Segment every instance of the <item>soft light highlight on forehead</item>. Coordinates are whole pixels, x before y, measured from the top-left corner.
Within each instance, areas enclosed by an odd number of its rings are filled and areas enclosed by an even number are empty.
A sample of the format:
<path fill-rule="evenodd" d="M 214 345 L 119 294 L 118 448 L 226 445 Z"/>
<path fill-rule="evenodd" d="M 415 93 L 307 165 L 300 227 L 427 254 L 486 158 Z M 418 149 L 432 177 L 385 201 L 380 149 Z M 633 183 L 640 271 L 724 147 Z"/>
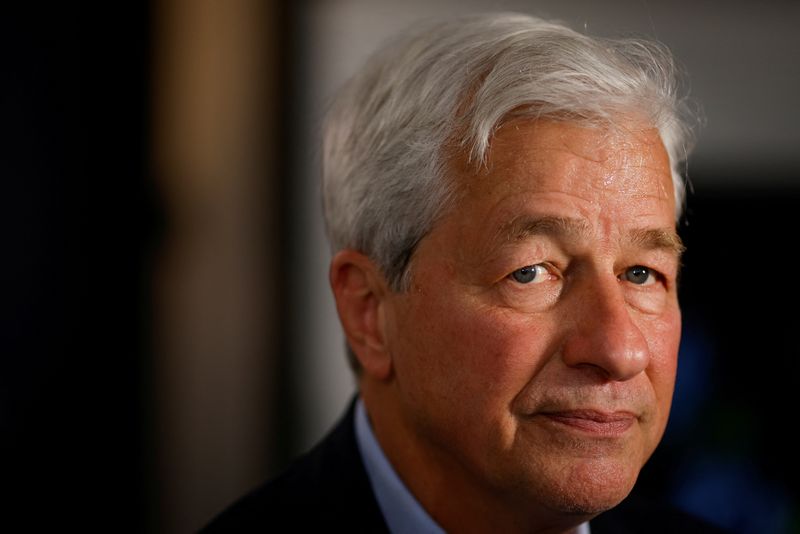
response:
<path fill-rule="evenodd" d="M 577 123 L 540 119 L 533 121 L 518 120 L 504 125 L 495 134 L 487 167 L 473 179 L 467 178 L 463 190 L 481 189 L 485 177 L 492 175 L 506 176 L 510 179 L 491 182 L 491 190 L 482 193 L 498 196 L 526 191 L 544 192 L 552 189 L 550 183 L 554 172 L 568 179 L 558 184 L 569 189 L 563 191 L 581 196 L 590 189 L 599 188 L 608 190 L 608 200 L 627 202 L 648 197 L 669 202 L 670 210 L 674 211 L 675 197 L 667 153 L 657 130 L 639 122 L 627 126 L 609 125 L 588 126 Z M 513 178 L 517 176 L 527 177 L 527 183 Z"/>

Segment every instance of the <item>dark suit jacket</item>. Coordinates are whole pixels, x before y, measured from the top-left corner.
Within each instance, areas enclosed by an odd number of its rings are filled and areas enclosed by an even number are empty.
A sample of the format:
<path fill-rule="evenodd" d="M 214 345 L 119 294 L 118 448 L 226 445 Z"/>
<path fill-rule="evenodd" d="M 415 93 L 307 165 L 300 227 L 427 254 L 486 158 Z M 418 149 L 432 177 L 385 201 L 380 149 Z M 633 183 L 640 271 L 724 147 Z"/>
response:
<path fill-rule="evenodd" d="M 357 447 L 354 426 L 354 401 L 343 418 L 325 439 L 308 453 L 298 459 L 281 475 L 238 501 L 212 521 L 203 531 L 207 533 L 228 532 L 311 532 L 315 531 L 384 533 L 388 530 L 374 495 Z M 683 534 L 715 533 L 720 531 L 693 518 L 667 507 L 640 502 L 634 499 L 627 499 L 618 507 L 599 516 L 590 522 L 592 534 L 678 533 Z"/>

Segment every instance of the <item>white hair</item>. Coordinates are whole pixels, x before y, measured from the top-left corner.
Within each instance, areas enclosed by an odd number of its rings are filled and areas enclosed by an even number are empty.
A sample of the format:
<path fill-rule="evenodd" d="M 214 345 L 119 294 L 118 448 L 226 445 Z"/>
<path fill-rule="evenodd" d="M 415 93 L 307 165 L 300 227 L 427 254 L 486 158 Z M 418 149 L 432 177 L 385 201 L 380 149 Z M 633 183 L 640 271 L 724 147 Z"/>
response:
<path fill-rule="evenodd" d="M 681 215 L 685 186 L 680 172 L 689 150 L 689 115 L 685 100 L 679 96 L 675 64 L 669 51 L 662 45 L 638 39 L 599 39 L 580 34 L 562 25 L 519 14 L 479 14 L 428 24 L 405 33 L 385 46 L 342 89 L 329 112 L 324 129 L 323 172 L 323 204 L 329 240 L 334 252 L 346 248 L 358 249 L 378 264 L 394 291 L 407 288 L 406 271 L 416 244 L 428 233 L 453 198 L 455 186 L 447 177 L 447 163 L 455 153 L 464 154 L 477 165 L 484 163 L 493 133 L 512 116 L 526 115 L 581 122 L 613 124 L 626 114 L 637 114 L 658 129 L 670 159 L 676 205 L 676 221 Z"/>

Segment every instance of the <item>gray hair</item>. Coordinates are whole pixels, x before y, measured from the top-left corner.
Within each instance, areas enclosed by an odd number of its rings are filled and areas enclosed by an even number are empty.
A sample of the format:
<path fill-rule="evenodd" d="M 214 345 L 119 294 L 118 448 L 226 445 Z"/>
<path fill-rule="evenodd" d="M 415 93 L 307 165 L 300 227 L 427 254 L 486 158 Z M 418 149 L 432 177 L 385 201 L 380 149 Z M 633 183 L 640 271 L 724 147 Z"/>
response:
<path fill-rule="evenodd" d="M 599 39 L 580 34 L 562 25 L 520 14 L 479 14 L 432 23 L 404 34 L 381 49 L 343 88 L 331 108 L 324 127 L 323 170 L 323 200 L 328 236 L 334 252 L 351 247 L 367 255 L 381 268 L 393 291 L 406 289 L 408 265 L 416 244 L 427 234 L 455 196 L 454 185 L 446 177 L 448 160 L 456 153 L 464 153 L 476 166 L 484 163 L 493 132 L 512 116 L 526 115 L 592 123 L 612 123 L 630 112 L 644 117 L 658 129 L 670 159 L 676 204 L 676 220 L 680 217 L 685 190 L 680 168 L 689 151 L 690 122 L 685 99 L 680 97 L 674 61 L 665 46 L 638 39 Z"/>

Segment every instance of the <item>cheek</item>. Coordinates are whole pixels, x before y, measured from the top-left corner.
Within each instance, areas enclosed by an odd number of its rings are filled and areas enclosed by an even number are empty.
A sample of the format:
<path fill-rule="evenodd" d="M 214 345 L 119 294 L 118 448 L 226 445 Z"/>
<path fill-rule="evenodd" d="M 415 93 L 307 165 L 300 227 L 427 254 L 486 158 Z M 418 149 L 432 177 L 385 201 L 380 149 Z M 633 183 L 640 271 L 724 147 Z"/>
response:
<path fill-rule="evenodd" d="M 666 424 L 670 409 L 677 367 L 677 358 L 681 329 L 681 322 L 680 311 L 676 308 L 664 316 L 662 320 L 657 321 L 652 325 L 649 337 L 650 341 L 651 362 L 647 372 L 655 393 L 659 419 L 658 424 L 662 433 Z"/>
<path fill-rule="evenodd" d="M 473 417 L 479 412 L 505 413 L 515 397 L 525 386 L 540 366 L 548 337 L 541 323 L 532 321 L 530 317 L 509 310 L 480 304 L 475 298 L 450 296 L 424 300 L 410 312 L 409 318 L 417 324 L 413 328 L 420 333 L 409 353 L 416 361 L 416 375 L 422 376 L 429 394 L 439 394 L 443 391 L 448 391 L 460 408 L 469 407 Z"/>
<path fill-rule="evenodd" d="M 679 309 L 675 308 L 675 310 L 668 314 L 663 321 L 657 322 L 650 337 L 651 341 L 652 366 L 658 372 L 658 381 L 671 390 L 674 383 L 677 365 L 677 357 L 681 332 L 681 318 Z"/>

